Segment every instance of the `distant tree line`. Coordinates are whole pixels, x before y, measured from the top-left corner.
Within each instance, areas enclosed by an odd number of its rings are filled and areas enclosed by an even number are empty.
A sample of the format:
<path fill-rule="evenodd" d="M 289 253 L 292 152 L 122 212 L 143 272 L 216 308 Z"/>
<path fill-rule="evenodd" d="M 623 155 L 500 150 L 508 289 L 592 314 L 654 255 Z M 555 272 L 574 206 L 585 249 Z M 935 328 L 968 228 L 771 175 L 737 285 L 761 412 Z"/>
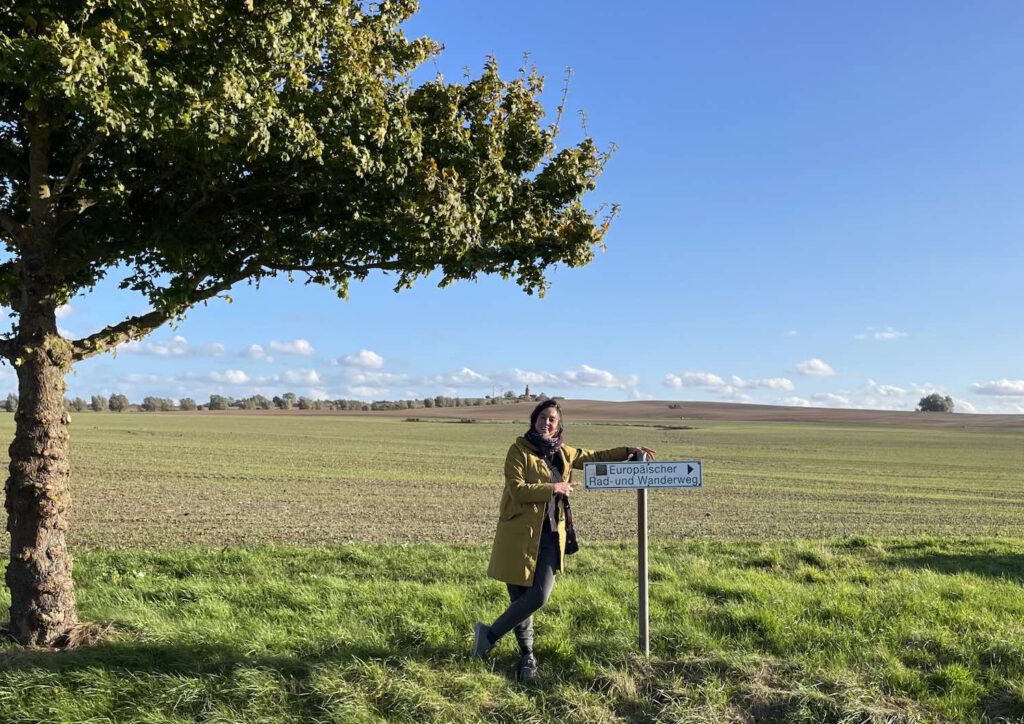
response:
<path fill-rule="evenodd" d="M 139 403 L 131 403 L 125 394 L 113 394 L 109 396 L 93 395 L 88 402 L 83 397 L 65 398 L 65 408 L 72 412 L 122 412 L 133 410 L 152 412 L 241 409 L 246 410 L 266 410 L 277 409 L 365 411 L 400 410 L 429 408 L 472 407 L 512 404 L 523 400 L 538 401 L 549 399 L 545 394 L 516 396 L 510 391 L 499 397 L 452 397 L 440 395 L 421 399 L 367 401 L 346 399 L 316 399 L 287 392 L 282 395 L 269 398 L 259 394 L 238 399 L 217 394 L 211 394 L 207 403 L 199 404 L 192 398 L 186 397 L 175 400 L 170 398 L 147 396 Z M 16 412 L 18 405 L 18 395 L 10 393 L 5 400 L 4 410 L 11 413 Z"/>

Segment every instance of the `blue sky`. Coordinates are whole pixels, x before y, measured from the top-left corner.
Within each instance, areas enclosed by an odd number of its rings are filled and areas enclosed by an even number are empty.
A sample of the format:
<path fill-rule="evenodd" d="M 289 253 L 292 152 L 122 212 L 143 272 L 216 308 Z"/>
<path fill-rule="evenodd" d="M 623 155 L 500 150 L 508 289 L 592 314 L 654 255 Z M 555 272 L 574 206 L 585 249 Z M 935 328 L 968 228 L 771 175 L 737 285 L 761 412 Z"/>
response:
<path fill-rule="evenodd" d="M 574 69 L 562 143 L 582 135 L 579 109 L 598 144 L 618 146 L 589 204 L 618 203 L 623 208 L 606 239 L 608 249 L 586 268 L 554 271 L 546 298 L 528 297 L 510 283 L 491 278 L 438 291 L 429 279 L 396 296 L 383 275 L 353 287 L 347 303 L 323 289 L 276 281 L 233 291 L 234 304 L 216 301 L 116 354 L 87 361 L 69 379 L 70 395 L 124 392 L 134 401 L 151 394 L 170 397 L 296 393 L 336 398 L 387 399 L 440 394 L 474 396 L 524 388 L 575 398 L 712 400 L 819 406 L 912 409 L 922 394 L 949 393 L 963 412 L 1024 412 L 1024 244 L 1024 128 L 1024 6 L 1015 2 L 706 3 L 521 0 L 513 4 L 426 0 L 406 32 L 439 39 L 447 50 L 422 70 L 459 80 L 466 66 L 477 76 L 488 53 L 496 56 L 505 75 L 515 74 L 525 51 L 547 79 L 547 106 L 556 106 L 567 65 Z M 61 329 L 78 337 L 144 309 L 141 302 L 105 286 L 62 309 Z M 14 390 L 13 374 L 5 367 L 0 383 Z"/>

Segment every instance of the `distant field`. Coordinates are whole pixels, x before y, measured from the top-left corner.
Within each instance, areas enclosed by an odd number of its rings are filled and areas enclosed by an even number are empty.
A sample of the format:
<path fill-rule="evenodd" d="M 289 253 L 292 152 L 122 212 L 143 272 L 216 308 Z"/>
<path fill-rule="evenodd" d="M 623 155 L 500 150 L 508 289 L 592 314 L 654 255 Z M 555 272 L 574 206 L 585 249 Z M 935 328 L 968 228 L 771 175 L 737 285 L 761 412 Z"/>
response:
<path fill-rule="evenodd" d="M 400 417 L 180 413 L 152 414 L 81 413 L 72 418 L 72 545 L 77 548 L 199 545 L 312 544 L 346 542 L 489 542 L 493 533 L 505 451 L 524 425 L 510 422 L 406 422 Z M 759 540 L 845 536 L 965 535 L 1018 536 L 1024 513 L 1024 429 L 912 427 L 700 421 L 623 424 L 570 421 L 566 438 L 574 445 L 599 448 L 642 443 L 655 448 L 661 458 L 698 457 L 705 462 L 705 490 L 655 492 L 650 495 L 651 531 L 655 539 Z M 574 506 L 584 542 L 628 539 L 635 535 L 635 496 L 630 492 L 578 492 Z M 0 434 L 12 434 L 11 417 L 0 417 Z"/>

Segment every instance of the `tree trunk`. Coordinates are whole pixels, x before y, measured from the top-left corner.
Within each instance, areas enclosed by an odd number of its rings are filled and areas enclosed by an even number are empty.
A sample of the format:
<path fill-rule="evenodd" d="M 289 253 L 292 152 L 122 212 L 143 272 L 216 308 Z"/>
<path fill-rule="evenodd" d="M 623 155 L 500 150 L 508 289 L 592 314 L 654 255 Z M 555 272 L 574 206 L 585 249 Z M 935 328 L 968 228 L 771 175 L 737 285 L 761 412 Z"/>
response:
<path fill-rule="evenodd" d="M 65 542 L 70 504 L 68 485 L 70 471 L 69 456 L 68 416 L 64 408 L 65 377 L 71 366 L 71 344 L 58 335 L 54 323 L 51 329 L 39 330 L 21 345 L 22 358 L 16 363 L 19 381 L 19 400 L 16 416 L 16 434 L 10 449 L 10 475 L 6 485 L 6 505 L 11 545 L 10 561 L 6 573 L 6 582 L 11 592 L 10 633 L 23 645 L 60 646 L 77 622 L 76 604 L 71 561 Z"/>

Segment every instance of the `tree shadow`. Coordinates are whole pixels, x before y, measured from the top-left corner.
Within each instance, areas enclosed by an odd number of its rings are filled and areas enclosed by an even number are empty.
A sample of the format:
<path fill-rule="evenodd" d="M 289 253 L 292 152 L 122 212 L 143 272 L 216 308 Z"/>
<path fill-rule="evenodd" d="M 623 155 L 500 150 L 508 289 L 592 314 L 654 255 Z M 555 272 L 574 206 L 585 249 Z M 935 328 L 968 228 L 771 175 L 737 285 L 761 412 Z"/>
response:
<path fill-rule="evenodd" d="M 1024 553 L 1009 553 L 1001 552 L 961 554 L 936 552 L 915 555 L 894 557 L 886 562 L 891 568 L 908 568 L 926 570 L 947 574 L 958 574 L 965 573 L 1019 583 L 1024 582 Z"/>

